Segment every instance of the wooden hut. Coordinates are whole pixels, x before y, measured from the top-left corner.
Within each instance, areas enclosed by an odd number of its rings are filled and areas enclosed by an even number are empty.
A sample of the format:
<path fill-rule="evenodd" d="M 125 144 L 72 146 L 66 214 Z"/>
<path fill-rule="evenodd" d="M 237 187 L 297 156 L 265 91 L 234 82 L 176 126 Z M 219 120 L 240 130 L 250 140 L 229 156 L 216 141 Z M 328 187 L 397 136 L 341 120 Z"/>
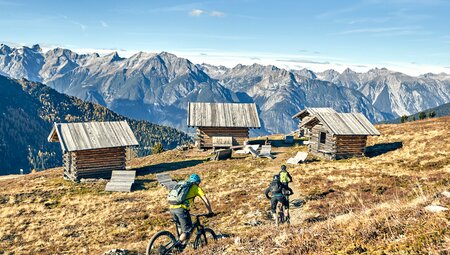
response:
<path fill-rule="evenodd" d="M 308 121 L 314 114 L 319 113 L 337 113 L 334 109 L 326 107 L 318 108 L 312 107 L 308 107 L 292 116 L 292 120 L 297 118 L 300 120 L 298 132 L 299 133 L 299 137 L 303 136 L 308 138 L 310 135 L 309 129 L 306 128 L 301 126 L 304 122 Z"/>
<path fill-rule="evenodd" d="M 189 103 L 188 110 L 188 116 L 187 123 L 188 127 L 197 127 L 197 144 L 199 149 L 219 148 L 218 147 L 224 148 L 239 145 L 243 145 L 245 140 L 249 139 L 249 130 L 252 128 L 260 128 L 261 126 L 255 103 Z"/>
<path fill-rule="evenodd" d="M 314 154 L 329 159 L 338 159 L 364 155 L 366 146 L 367 136 L 377 136 L 381 134 L 379 132 L 362 113 L 344 113 L 316 112 L 312 117 L 305 121 L 302 121 L 301 126 L 306 128 L 310 131 L 309 142 L 309 151 Z"/>
<path fill-rule="evenodd" d="M 95 122 L 73 123 L 55 123 L 48 138 L 48 142 L 59 142 L 63 152 L 64 177 L 74 181 L 78 181 L 83 178 L 104 178 L 109 179 L 113 170 L 125 170 L 126 164 L 126 148 L 130 146 L 137 146 L 138 143 L 131 129 L 126 121 L 117 121 L 115 122 Z"/>

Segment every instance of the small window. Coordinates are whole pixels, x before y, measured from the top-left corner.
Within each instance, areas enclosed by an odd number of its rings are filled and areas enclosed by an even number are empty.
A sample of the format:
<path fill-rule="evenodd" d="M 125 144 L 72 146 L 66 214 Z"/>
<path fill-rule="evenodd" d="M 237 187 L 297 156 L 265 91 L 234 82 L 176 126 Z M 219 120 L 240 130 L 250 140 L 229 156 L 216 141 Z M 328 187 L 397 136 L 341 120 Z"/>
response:
<path fill-rule="evenodd" d="M 326 142 L 326 133 L 324 132 L 320 132 L 320 143 L 325 144 Z"/>

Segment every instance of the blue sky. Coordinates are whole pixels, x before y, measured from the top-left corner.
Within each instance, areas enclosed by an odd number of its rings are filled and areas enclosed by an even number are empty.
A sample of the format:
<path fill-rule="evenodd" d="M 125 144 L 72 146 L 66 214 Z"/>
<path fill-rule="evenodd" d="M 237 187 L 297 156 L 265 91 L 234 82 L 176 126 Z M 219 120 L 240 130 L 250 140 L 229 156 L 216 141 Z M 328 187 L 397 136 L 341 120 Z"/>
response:
<path fill-rule="evenodd" d="M 46 49 L 59 46 L 72 49 L 79 52 L 100 52 L 119 51 L 119 55 L 128 56 L 139 51 L 159 52 L 166 51 L 188 58 L 197 64 L 202 62 L 232 66 L 238 63 L 249 64 L 255 62 L 289 68 L 308 68 L 317 71 L 333 68 L 341 71 L 347 67 L 359 71 L 364 71 L 374 67 L 385 67 L 415 75 L 427 72 L 450 72 L 450 0 L 413 0 L 271 1 L 241 0 L 201 1 L 64 1 L 0 0 L 0 42 L 12 45 L 31 45 L 39 42 Z"/>

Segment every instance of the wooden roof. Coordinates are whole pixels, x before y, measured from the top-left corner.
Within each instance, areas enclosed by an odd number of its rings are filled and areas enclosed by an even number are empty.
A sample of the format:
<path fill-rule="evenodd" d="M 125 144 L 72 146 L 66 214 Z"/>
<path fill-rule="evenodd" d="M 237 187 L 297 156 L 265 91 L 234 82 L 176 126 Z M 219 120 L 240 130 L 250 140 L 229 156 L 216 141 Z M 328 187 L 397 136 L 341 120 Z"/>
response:
<path fill-rule="evenodd" d="M 200 103 L 196 102 L 194 103 L 189 103 L 188 110 L 188 116 L 187 123 L 189 127 L 237 127 L 256 128 L 260 128 L 261 126 L 255 103 Z"/>
<path fill-rule="evenodd" d="M 302 119 L 307 116 L 316 114 L 317 113 L 327 112 L 332 113 L 336 113 L 336 111 L 332 108 L 326 107 L 316 108 L 312 107 L 308 107 L 292 116 L 292 119 L 298 118 Z"/>
<path fill-rule="evenodd" d="M 126 121 L 114 121 L 112 122 L 91 122 L 69 123 L 55 123 L 51 132 L 48 138 L 48 142 L 60 142 L 61 147 L 64 152 L 116 147 L 135 146 L 139 145 L 131 129 Z"/>
<path fill-rule="evenodd" d="M 321 113 L 317 113 L 312 116 L 315 116 L 304 123 L 300 125 L 310 128 L 320 123 L 327 127 L 330 132 L 336 135 L 372 135 L 377 136 L 381 134 L 379 132 L 364 115 L 360 113 L 335 113 L 323 112 Z"/>

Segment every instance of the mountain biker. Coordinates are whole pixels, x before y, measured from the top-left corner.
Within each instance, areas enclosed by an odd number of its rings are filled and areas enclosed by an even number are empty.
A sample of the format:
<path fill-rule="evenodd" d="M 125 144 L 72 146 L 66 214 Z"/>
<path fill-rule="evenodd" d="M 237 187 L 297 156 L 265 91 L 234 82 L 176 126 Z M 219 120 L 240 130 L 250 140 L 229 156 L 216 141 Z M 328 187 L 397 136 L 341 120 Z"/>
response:
<path fill-rule="evenodd" d="M 280 202 L 285 208 L 284 214 L 287 219 L 289 216 L 289 202 L 286 197 L 287 196 L 292 195 L 293 193 L 292 189 L 287 186 L 283 185 L 280 181 L 280 176 L 278 175 L 274 175 L 272 181 L 269 186 L 265 191 L 265 196 L 269 199 L 271 200 L 271 209 L 273 217 L 275 220 L 277 218 L 276 211 L 277 203 Z M 271 197 L 270 198 L 269 193 L 273 193 Z"/>
<path fill-rule="evenodd" d="M 279 173 L 280 178 L 280 182 L 287 187 L 290 182 L 292 182 L 292 178 L 287 169 L 285 165 L 282 165 L 281 167 L 281 171 Z"/>
<path fill-rule="evenodd" d="M 195 197 L 200 197 L 204 203 L 208 211 L 208 215 L 214 215 L 209 200 L 202 189 L 199 186 L 201 180 L 199 174 L 191 174 L 187 181 L 191 184 L 184 203 L 175 205 L 170 205 L 169 209 L 174 221 L 178 223 L 181 229 L 181 233 L 180 238 L 176 245 L 182 249 L 186 246 L 187 241 L 189 240 L 190 232 L 193 226 L 191 216 L 189 211 L 190 209 L 190 205 L 193 204 Z"/>

